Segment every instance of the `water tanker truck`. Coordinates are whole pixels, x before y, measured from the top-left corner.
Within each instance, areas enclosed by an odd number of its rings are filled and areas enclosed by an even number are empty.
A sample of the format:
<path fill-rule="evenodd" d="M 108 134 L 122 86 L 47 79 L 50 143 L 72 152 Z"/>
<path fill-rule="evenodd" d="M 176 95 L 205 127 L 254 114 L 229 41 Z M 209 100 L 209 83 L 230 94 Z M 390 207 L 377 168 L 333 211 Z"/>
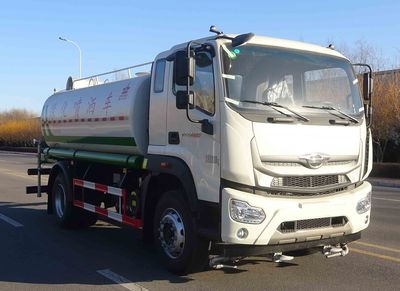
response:
<path fill-rule="evenodd" d="M 121 70 L 79 79 L 68 78 L 66 89 L 54 93 L 44 104 L 41 119 L 44 141 L 38 142 L 38 166 L 27 173 L 38 176 L 38 186 L 27 186 L 27 193 L 48 194 L 47 208 L 62 228 L 94 225 L 100 217 L 141 230 L 145 240 L 154 242 L 161 260 L 170 271 L 180 274 L 198 271 L 208 265 L 215 268 L 233 267 L 238 260 L 247 256 L 269 256 L 275 263 L 293 259 L 290 253 L 318 250 L 328 258 L 347 255 L 347 243 L 358 239 L 370 223 L 371 185 L 365 180 L 372 169 L 371 108 L 372 74 L 369 65 L 353 64 L 336 50 L 300 42 L 258 36 L 251 33 L 236 35 L 225 34 L 211 26 L 212 36 L 178 45 L 157 55 L 153 62 L 144 65 L 152 67 L 149 72 L 131 73 L 145 66 L 135 66 Z M 365 66 L 364 74 L 355 74 L 354 66 Z M 49 175 L 47 184 L 42 184 L 41 175 Z"/>

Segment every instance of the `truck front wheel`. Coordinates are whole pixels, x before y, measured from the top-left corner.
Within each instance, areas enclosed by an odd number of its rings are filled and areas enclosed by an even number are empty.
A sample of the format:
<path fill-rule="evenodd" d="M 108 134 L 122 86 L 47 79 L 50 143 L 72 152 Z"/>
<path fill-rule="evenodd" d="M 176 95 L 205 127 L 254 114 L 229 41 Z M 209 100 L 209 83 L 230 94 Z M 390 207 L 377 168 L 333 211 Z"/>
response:
<path fill-rule="evenodd" d="M 178 191 L 171 191 L 164 194 L 159 201 L 156 208 L 154 220 L 154 236 L 156 244 L 162 260 L 167 269 L 176 274 L 185 274 L 203 270 L 208 260 L 208 246 L 207 241 L 202 239 L 197 235 L 196 222 L 192 216 L 186 202 L 184 201 L 182 192 Z"/>

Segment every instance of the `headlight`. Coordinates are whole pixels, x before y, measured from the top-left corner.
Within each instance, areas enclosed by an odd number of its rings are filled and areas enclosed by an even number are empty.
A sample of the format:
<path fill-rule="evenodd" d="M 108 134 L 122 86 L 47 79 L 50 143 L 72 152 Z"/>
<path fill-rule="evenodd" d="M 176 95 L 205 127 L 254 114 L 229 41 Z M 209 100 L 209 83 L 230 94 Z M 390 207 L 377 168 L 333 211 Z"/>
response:
<path fill-rule="evenodd" d="M 360 200 L 357 204 L 356 209 L 357 213 L 360 214 L 367 212 L 371 207 L 371 193 L 367 193 L 369 194 L 364 198 Z"/>
<path fill-rule="evenodd" d="M 264 211 L 260 208 L 251 206 L 247 203 L 243 201 L 233 199 L 231 200 L 230 201 L 230 215 L 232 219 L 238 222 L 252 224 L 260 224 L 265 218 L 266 217 Z"/>

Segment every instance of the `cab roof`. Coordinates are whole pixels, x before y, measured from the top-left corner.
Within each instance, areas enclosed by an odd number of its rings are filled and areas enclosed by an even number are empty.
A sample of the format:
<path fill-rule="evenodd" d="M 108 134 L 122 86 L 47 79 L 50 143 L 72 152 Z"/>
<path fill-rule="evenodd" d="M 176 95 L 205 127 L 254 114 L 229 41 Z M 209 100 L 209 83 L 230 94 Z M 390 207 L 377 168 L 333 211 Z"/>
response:
<path fill-rule="evenodd" d="M 331 48 L 323 47 L 318 45 L 297 41 L 290 40 L 257 35 L 255 35 L 251 40 L 246 43 L 250 44 L 254 44 L 281 48 L 297 50 L 311 52 L 343 58 L 347 60 L 347 58 L 337 51 Z M 229 40 L 221 37 L 215 36 L 207 37 L 195 40 L 197 42 L 208 42 L 215 41 L 220 44 L 226 44 L 230 42 Z M 156 58 L 164 57 L 172 53 L 177 50 L 184 48 L 189 43 L 187 42 L 173 46 L 170 50 L 160 53 Z M 225 36 L 232 37 L 238 36 L 237 34 L 228 34 Z"/>

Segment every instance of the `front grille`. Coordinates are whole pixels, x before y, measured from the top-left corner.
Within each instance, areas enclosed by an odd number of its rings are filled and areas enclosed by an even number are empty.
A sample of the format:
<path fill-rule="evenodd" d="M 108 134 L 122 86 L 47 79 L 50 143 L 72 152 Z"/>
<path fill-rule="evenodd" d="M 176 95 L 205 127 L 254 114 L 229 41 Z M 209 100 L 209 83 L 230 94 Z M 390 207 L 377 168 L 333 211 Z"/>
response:
<path fill-rule="evenodd" d="M 283 187 L 298 188 L 316 188 L 320 187 L 333 186 L 347 183 L 349 182 L 348 178 L 344 175 L 322 175 L 318 176 L 293 176 L 277 177 L 273 178 L 271 183 L 271 187 L 279 188 Z"/>
<path fill-rule="evenodd" d="M 344 226 L 347 222 L 347 218 L 343 216 L 337 217 L 331 217 L 312 219 L 292 221 L 282 222 L 278 228 L 279 231 L 283 233 L 288 233 L 305 230 L 324 228 L 333 227 L 339 227 Z"/>
<path fill-rule="evenodd" d="M 268 166 L 285 167 L 294 167 L 303 166 L 299 163 L 295 162 L 263 162 L 264 165 Z"/>
<path fill-rule="evenodd" d="M 349 191 L 355 189 L 355 184 L 352 184 L 352 185 L 335 188 L 324 190 L 324 189 L 320 191 L 316 190 L 308 192 L 307 192 L 303 189 L 301 189 L 297 192 L 290 189 L 289 190 L 285 189 L 284 188 L 285 191 L 276 190 L 270 189 L 266 191 L 265 190 L 255 189 L 254 194 L 270 197 L 280 197 L 278 196 L 287 197 L 301 197 L 320 196 L 334 194 L 339 193 L 345 191 Z"/>
<path fill-rule="evenodd" d="M 299 162 L 279 162 L 271 161 L 267 161 L 262 163 L 266 166 L 285 167 L 304 167 L 304 165 Z M 342 161 L 329 161 L 324 164 L 324 165 L 329 166 L 348 165 L 352 164 L 350 165 L 356 164 L 357 160 L 346 160 Z"/>
<path fill-rule="evenodd" d="M 354 189 L 350 186 L 348 187 L 344 187 L 336 188 L 325 191 L 320 191 L 307 193 L 303 192 L 293 192 L 271 191 L 267 191 L 255 190 L 255 194 L 266 196 L 292 196 L 299 197 L 318 196 L 325 195 L 342 192 L 350 189 Z"/>
<path fill-rule="evenodd" d="M 299 230 L 303 230 L 319 228 L 326 227 L 330 226 L 330 218 L 318 218 L 320 219 L 315 219 L 301 220 L 297 221 L 297 225 L 296 229 Z"/>

